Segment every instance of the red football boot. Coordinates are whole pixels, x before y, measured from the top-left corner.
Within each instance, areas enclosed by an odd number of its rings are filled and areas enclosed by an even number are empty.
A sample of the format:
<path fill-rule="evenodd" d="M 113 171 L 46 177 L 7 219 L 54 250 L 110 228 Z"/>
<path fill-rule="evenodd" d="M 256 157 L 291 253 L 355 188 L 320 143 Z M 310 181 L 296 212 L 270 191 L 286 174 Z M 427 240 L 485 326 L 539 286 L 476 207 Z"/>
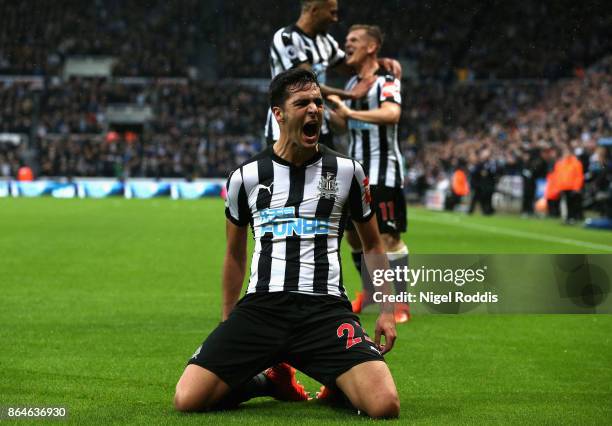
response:
<path fill-rule="evenodd" d="M 320 391 L 316 393 L 316 398 L 317 400 L 321 400 L 330 401 L 335 399 L 336 398 L 336 394 L 327 387 L 325 386 L 320 386 Z"/>
<path fill-rule="evenodd" d="M 266 370 L 264 374 L 273 385 L 273 395 L 275 399 L 286 401 L 305 401 L 309 399 L 309 396 L 302 385 L 296 380 L 295 374 L 296 370 L 287 363 L 281 363 Z"/>
<path fill-rule="evenodd" d="M 352 309 L 353 313 L 361 313 L 362 308 L 363 306 L 364 296 L 363 292 L 357 292 L 356 295 L 355 300 L 351 301 Z"/>

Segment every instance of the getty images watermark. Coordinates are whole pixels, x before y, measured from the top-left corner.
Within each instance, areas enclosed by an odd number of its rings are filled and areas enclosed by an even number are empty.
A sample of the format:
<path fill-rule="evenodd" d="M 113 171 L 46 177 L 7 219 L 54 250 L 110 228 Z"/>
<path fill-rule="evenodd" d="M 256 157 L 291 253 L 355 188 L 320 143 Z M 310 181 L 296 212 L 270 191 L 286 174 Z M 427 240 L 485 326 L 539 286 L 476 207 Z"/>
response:
<path fill-rule="evenodd" d="M 362 265 L 362 284 L 370 305 L 397 303 L 410 303 L 412 313 L 445 313 L 452 314 L 475 313 L 568 313 L 607 314 L 612 313 L 611 281 L 612 273 L 612 255 L 548 255 L 528 254 L 512 255 L 504 254 L 482 255 L 478 254 L 458 255 L 416 255 L 410 254 L 407 265 L 384 255 L 364 255 Z"/>
<path fill-rule="evenodd" d="M 414 288 L 418 285 L 429 284 L 438 284 L 453 285 L 457 287 L 462 287 L 467 284 L 476 283 L 485 283 L 487 266 L 480 268 L 452 269 L 428 268 L 424 266 L 414 269 L 404 266 L 395 266 L 394 268 L 374 269 L 372 275 L 372 283 L 374 287 L 382 287 L 385 282 L 404 283 L 407 287 Z M 415 292 L 403 291 L 396 294 L 386 294 L 382 291 L 374 291 L 372 296 L 374 302 L 381 303 L 386 302 L 395 303 L 399 302 L 406 303 L 430 303 L 437 304 L 454 302 L 477 303 L 497 303 L 499 299 L 498 295 L 489 291 L 472 294 L 459 291 L 451 291 L 440 293 L 439 288 L 435 290 L 420 290 Z"/>

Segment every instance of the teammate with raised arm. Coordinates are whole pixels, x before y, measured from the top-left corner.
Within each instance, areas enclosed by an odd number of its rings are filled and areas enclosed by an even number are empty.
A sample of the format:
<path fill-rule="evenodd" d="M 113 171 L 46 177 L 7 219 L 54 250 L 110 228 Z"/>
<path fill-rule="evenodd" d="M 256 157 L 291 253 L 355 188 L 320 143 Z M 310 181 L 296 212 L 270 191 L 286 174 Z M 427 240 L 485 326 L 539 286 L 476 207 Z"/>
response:
<path fill-rule="evenodd" d="M 376 78 L 364 98 L 343 102 L 337 95 L 330 95 L 327 99 L 336 109 L 330 114 L 332 127 L 336 132 L 343 133 L 348 131 L 350 140 L 349 155 L 362 163 L 370 183 L 374 207 L 383 241 L 392 266 L 408 267 L 408 249 L 401 237 L 407 226 L 406 202 L 403 192 L 403 158 L 398 141 L 398 124 L 401 113 L 400 81 L 391 72 L 380 65 L 377 56 L 384 38 L 378 26 L 354 25 L 350 29 L 346 39 L 345 49 L 347 57 L 345 62 L 356 70 L 356 75 L 348 81 L 345 90 L 349 91 L 363 80 Z M 361 272 L 362 249 L 360 240 L 354 229 L 347 228 L 347 240 L 352 248 L 353 260 L 357 269 Z M 359 314 L 365 305 L 372 303 L 373 287 L 369 280 L 363 279 L 364 288 L 353 303 L 353 310 Z M 410 318 L 409 306 L 404 303 L 396 303 L 396 322 L 407 322 Z M 406 291 L 406 283 L 395 282 L 397 294 Z"/>
<path fill-rule="evenodd" d="M 342 68 L 346 74 L 352 71 L 344 64 L 345 54 L 337 42 L 328 32 L 330 26 L 338 21 L 338 0 L 301 0 L 301 12 L 297 22 L 277 30 L 273 37 L 270 49 L 271 76 L 274 77 L 281 72 L 297 67 L 311 69 L 316 75 L 324 96 L 333 94 L 345 99 L 358 99 L 366 94 L 374 79 L 363 80 L 348 91 L 331 87 L 326 85 L 326 73 L 329 68 Z M 271 144 L 278 139 L 280 130 L 271 109 L 269 109 L 265 129 L 266 143 Z M 319 142 L 333 148 L 333 135 L 329 130 L 327 120 L 324 120 Z M 398 62 L 387 58 L 380 58 L 381 62 L 401 77 L 401 68 Z"/>

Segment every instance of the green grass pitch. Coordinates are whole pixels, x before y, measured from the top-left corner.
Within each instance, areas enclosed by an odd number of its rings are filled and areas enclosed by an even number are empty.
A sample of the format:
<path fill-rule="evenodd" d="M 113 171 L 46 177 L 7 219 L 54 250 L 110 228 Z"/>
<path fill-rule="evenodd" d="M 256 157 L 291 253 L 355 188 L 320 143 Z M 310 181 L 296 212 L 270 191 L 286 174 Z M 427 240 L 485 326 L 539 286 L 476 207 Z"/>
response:
<path fill-rule="evenodd" d="M 171 402 L 174 386 L 188 358 L 220 319 L 220 267 L 224 251 L 224 220 L 222 200 L 187 201 L 106 199 L 102 200 L 0 199 L 0 406 L 67 405 L 70 423 L 89 424 L 123 423 L 150 424 L 345 424 L 371 421 L 347 411 L 332 408 L 316 403 L 280 403 L 270 399 L 255 399 L 236 411 L 201 415 L 182 415 L 173 411 Z M 530 315 L 448 316 L 424 315 L 399 328 L 399 341 L 387 358 L 401 395 L 402 415 L 395 423 L 436 424 L 461 423 L 612 424 L 612 315 Z M 469 217 L 409 208 L 410 224 L 406 239 L 412 253 L 612 253 L 612 234 L 563 226 L 552 220 L 523 220 L 511 216 Z M 345 281 L 351 293 L 358 280 L 343 246 Z M 364 315 L 365 328 L 372 331 L 375 315 Z M 309 391 L 318 390 L 317 383 L 301 375 Z"/>

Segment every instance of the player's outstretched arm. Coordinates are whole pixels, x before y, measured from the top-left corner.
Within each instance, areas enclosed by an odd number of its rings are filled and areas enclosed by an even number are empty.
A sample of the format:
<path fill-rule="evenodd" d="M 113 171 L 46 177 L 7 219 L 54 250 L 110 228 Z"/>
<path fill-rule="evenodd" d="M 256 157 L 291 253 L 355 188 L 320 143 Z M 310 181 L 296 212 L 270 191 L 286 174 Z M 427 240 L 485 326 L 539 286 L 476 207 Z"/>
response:
<path fill-rule="evenodd" d="M 222 320 L 226 320 L 239 298 L 245 274 L 246 264 L 247 238 L 248 226 L 237 226 L 228 219 L 226 222 L 226 250 L 223 267 L 223 275 L 222 279 L 223 293 Z"/>
<path fill-rule="evenodd" d="M 321 85 L 321 91 L 324 96 L 335 95 L 343 99 L 349 99 L 356 100 L 366 96 L 370 88 L 375 81 L 376 80 L 374 76 L 361 80 L 351 91 L 347 91 L 342 89 L 335 88 L 325 85 Z"/>
<path fill-rule="evenodd" d="M 351 91 L 347 91 L 342 89 L 336 88 L 322 84 L 320 86 L 322 95 L 325 96 L 335 95 L 342 99 L 352 99 L 354 100 L 359 99 L 365 96 L 376 79 L 374 75 L 366 79 L 362 79 Z M 303 63 L 298 66 L 312 71 L 312 66 L 308 63 Z"/>
<path fill-rule="evenodd" d="M 401 115 L 401 108 L 399 104 L 392 102 L 383 102 L 380 108 L 369 110 L 354 110 L 350 108 L 337 97 L 333 96 L 328 96 L 327 99 L 332 105 L 337 115 L 347 120 L 352 119 L 379 125 L 393 125 L 399 122 Z"/>
<path fill-rule="evenodd" d="M 389 269 L 389 265 L 384 246 L 378 228 L 377 220 L 374 214 L 367 222 L 354 222 L 356 228 L 362 243 L 363 251 L 368 269 L 371 273 L 375 270 L 385 270 Z M 397 336 L 395 319 L 394 314 L 394 306 L 384 297 L 380 303 L 381 309 L 376 325 L 375 336 L 375 343 L 381 348 L 383 355 L 392 349 Z M 393 294 L 391 282 L 385 282 L 377 289 L 384 295 L 389 295 Z M 385 336 L 385 344 L 381 345 L 381 337 Z"/>
<path fill-rule="evenodd" d="M 401 80 L 402 74 L 402 68 L 401 64 L 397 60 L 390 58 L 378 58 L 377 63 L 383 68 L 393 73 L 395 77 Z M 355 74 L 355 71 L 352 67 L 348 66 L 344 60 L 338 62 L 330 68 L 332 70 L 336 73 L 346 76 L 350 76 Z"/>

